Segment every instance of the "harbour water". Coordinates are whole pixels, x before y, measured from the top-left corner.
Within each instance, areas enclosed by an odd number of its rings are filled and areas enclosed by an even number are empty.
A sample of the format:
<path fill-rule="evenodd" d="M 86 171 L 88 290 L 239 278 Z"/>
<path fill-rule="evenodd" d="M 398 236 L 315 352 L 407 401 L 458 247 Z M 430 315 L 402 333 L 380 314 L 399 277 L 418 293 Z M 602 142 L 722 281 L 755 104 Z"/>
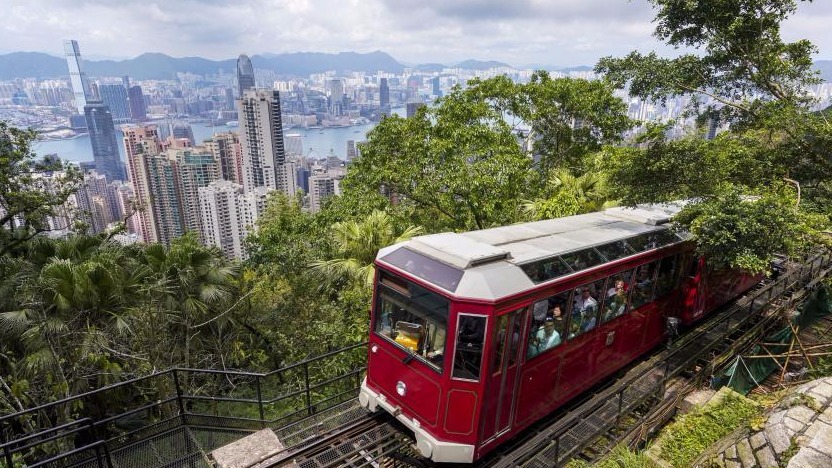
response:
<path fill-rule="evenodd" d="M 297 128 L 284 130 L 285 134 L 293 133 L 301 135 L 304 155 L 308 157 L 326 157 L 332 154 L 342 159 L 346 158 L 347 140 L 353 140 L 357 142 L 366 140 L 366 133 L 373 128 L 375 124 L 345 127 L 313 129 L 305 129 Z M 75 162 L 92 161 L 93 157 L 89 136 L 85 134 L 71 139 L 40 141 L 33 145 L 33 151 L 40 156 L 48 154 L 56 154 L 63 160 Z M 232 128 L 222 125 L 212 126 L 211 124 L 193 123 L 192 127 L 197 144 L 215 133 L 240 130 L 236 127 Z M 119 148 L 123 160 L 124 158 L 124 149 L 120 143 Z M 118 137 L 121 143 L 121 132 Z"/>

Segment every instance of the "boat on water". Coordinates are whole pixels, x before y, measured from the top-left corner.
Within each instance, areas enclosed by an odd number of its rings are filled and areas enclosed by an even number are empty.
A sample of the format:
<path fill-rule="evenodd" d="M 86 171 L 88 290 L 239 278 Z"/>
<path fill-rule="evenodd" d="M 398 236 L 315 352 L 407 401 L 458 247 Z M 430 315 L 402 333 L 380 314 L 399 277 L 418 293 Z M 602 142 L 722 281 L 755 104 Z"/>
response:
<path fill-rule="evenodd" d="M 239 127 L 239 121 L 230 121 L 225 124 L 228 127 Z"/>

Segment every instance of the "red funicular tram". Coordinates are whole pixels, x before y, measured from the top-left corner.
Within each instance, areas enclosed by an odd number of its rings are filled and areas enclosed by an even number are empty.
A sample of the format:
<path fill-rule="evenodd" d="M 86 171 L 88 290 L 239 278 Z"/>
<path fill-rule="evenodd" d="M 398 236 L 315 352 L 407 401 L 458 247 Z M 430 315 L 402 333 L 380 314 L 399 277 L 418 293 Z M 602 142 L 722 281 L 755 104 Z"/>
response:
<path fill-rule="evenodd" d="M 694 256 L 692 243 L 668 229 L 667 222 L 682 206 L 673 204 L 609 209 L 602 212 L 463 233 L 446 233 L 422 236 L 381 250 L 378 255 L 367 372 L 359 397 L 361 404 L 372 411 L 386 410 L 414 432 L 419 451 L 436 462 L 473 462 L 505 440 L 660 343 L 665 338 L 665 319 L 672 315 L 689 324 L 753 285 L 758 279 L 734 273 L 707 273 L 704 261 Z"/>

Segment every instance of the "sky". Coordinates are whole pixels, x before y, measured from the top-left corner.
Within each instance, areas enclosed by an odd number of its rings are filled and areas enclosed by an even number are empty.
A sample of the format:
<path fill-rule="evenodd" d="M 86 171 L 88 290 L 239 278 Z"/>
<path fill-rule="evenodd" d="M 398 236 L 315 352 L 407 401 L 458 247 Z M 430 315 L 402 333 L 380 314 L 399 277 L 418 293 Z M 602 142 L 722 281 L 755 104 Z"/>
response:
<path fill-rule="evenodd" d="M 84 59 L 131 58 L 145 52 L 161 52 L 175 57 L 198 56 L 213 59 L 233 58 L 240 54 L 355 51 L 364 53 L 380 50 L 407 64 L 434 62 L 452 64 L 466 59 L 497 60 L 516 66 L 542 65 L 555 66 L 593 65 L 601 56 L 621 56 L 632 50 L 656 50 L 665 56 L 674 53 L 652 38 L 654 13 L 646 0 L 231 0 L 1 0 L 3 14 L 0 23 L 0 52 L 35 51 L 61 55 L 63 39 L 78 39 Z M 832 59 L 832 34 L 827 33 L 832 22 L 832 0 L 816 0 L 812 3 L 801 3 L 797 13 L 784 24 L 782 33 L 785 40 L 809 39 L 820 49 L 815 59 Z"/>

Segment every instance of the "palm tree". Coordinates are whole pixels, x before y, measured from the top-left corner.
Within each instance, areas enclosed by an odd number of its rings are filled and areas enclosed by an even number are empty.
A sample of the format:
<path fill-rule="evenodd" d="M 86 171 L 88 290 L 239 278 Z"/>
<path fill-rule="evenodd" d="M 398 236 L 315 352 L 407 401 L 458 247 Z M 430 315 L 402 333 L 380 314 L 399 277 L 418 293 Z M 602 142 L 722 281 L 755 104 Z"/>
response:
<path fill-rule="evenodd" d="M 365 219 L 360 221 L 354 220 L 340 222 L 333 225 L 331 230 L 336 250 L 336 257 L 328 260 L 321 260 L 310 263 L 312 271 L 329 284 L 340 281 L 356 284 L 372 285 L 375 272 L 373 263 L 380 248 L 404 241 L 423 232 L 423 228 L 418 226 L 408 226 L 398 233 L 393 218 L 386 212 L 379 210 L 375 210 Z"/>
<path fill-rule="evenodd" d="M 609 200 L 603 175 L 598 172 L 588 172 L 576 177 L 564 168 L 555 172 L 549 181 L 548 186 L 551 196 L 547 198 L 540 198 L 524 203 L 523 209 L 527 216 L 533 219 L 545 219 L 585 213 L 597 211 L 609 205 Z"/>
<path fill-rule="evenodd" d="M 175 240 L 168 250 L 158 244 L 148 246 L 145 250 L 145 262 L 152 271 L 151 280 L 147 286 L 156 312 L 165 315 L 155 320 L 173 325 L 171 332 L 182 347 L 181 363 L 175 361 L 167 363 L 191 366 L 192 340 L 201 333 L 196 329 L 221 319 L 236 304 L 230 304 L 235 287 L 237 272 L 236 268 L 227 264 L 217 251 L 200 245 L 192 234 L 188 234 Z"/>

